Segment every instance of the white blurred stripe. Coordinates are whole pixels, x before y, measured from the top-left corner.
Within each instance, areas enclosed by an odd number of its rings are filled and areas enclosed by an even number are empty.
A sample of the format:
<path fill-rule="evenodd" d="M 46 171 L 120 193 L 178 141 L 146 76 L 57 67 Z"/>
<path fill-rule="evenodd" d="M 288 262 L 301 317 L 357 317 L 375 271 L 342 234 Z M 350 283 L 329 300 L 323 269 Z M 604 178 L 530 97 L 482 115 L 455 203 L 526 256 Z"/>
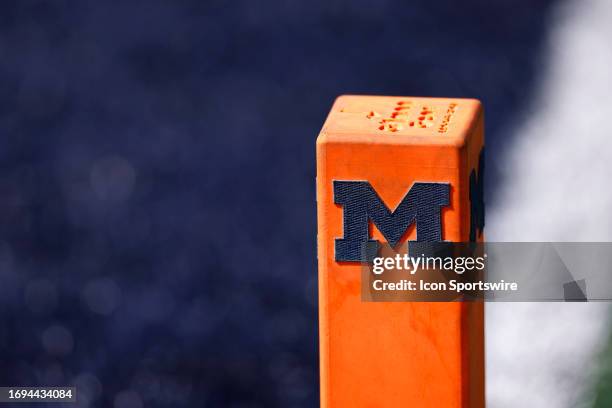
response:
<path fill-rule="evenodd" d="M 541 72 L 541 86 L 532 102 L 526 104 L 522 121 L 513 129 L 514 145 L 501 160 L 506 179 L 494 204 L 487 209 L 487 241 L 612 241 L 612 2 L 608 0 L 575 0 L 561 4 L 553 13 L 546 60 Z M 488 303 L 487 308 L 487 399 L 489 408 L 539 407 L 560 408 L 583 406 L 579 401 L 587 399 L 597 356 L 608 335 L 609 309 L 607 303 L 570 304 L 562 303 Z"/>

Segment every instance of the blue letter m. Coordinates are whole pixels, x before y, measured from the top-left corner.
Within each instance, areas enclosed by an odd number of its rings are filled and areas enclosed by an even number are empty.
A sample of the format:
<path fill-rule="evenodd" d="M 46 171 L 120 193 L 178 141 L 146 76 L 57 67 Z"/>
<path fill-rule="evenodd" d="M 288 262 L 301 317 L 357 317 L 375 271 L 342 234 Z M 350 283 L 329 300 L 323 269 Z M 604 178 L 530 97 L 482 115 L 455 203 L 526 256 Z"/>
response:
<path fill-rule="evenodd" d="M 395 210 L 391 212 L 367 181 L 334 181 L 334 202 L 344 207 L 343 219 L 344 231 L 344 237 L 335 241 L 335 260 L 353 262 L 368 261 L 375 257 L 378 251 L 378 241 L 370 239 L 369 232 L 369 221 L 371 220 L 391 246 L 395 247 L 411 224 L 416 223 L 417 241 L 437 242 L 442 240 L 441 216 L 441 207 L 449 205 L 449 183 L 414 183 Z"/>

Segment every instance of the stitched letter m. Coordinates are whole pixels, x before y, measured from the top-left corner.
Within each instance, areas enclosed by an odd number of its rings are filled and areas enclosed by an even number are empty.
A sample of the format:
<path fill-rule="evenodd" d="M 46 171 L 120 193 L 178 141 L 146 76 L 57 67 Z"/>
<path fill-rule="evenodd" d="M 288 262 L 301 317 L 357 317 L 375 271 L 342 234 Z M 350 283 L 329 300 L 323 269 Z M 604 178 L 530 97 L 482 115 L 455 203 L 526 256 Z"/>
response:
<path fill-rule="evenodd" d="M 416 222 L 417 241 L 438 242 L 442 240 L 441 214 L 441 207 L 449 204 L 450 185 L 446 183 L 414 183 L 395 210 L 391 211 L 385 204 L 367 181 L 333 181 L 334 202 L 343 206 L 344 237 L 335 240 L 335 261 L 362 262 L 368 261 L 377 255 L 379 243 L 369 237 L 369 221 L 371 220 L 391 246 L 395 247 L 410 225 Z"/>

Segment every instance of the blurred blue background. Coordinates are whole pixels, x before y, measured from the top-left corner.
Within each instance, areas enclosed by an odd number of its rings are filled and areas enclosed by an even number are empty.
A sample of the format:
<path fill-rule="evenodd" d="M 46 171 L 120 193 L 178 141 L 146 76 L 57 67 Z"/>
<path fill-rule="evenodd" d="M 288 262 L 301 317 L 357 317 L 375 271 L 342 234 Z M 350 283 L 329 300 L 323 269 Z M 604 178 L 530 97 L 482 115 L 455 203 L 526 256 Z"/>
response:
<path fill-rule="evenodd" d="M 468 1 L 406 2 L 389 0 L 269 1 L 5 1 L 0 8 L 0 385 L 79 385 L 79 407 L 313 407 L 318 405 L 315 172 L 314 140 L 335 97 L 343 93 L 469 97 L 480 98 L 485 104 L 487 133 L 487 200 L 493 203 L 504 176 L 496 159 L 513 141 L 509 128 L 532 96 L 538 78 L 551 1 Z"/>

